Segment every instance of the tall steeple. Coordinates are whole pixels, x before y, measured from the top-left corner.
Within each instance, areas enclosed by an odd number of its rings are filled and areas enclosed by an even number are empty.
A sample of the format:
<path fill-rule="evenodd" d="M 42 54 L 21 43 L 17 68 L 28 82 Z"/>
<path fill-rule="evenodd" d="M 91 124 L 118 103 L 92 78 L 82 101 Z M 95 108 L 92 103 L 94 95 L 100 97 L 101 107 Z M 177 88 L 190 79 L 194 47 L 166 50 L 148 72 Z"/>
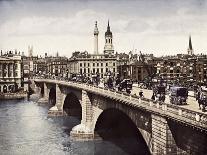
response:
<path fill-rule="evenodd" d="M 107 31 L 105 33 L 105 43 L 104 50 L 104 54 L 113 55 L 114 53 L 113 40 L 113 36 L 111 31 L 110 30 L 109 20 L 108 19 Z"/>
<path fill-rule="evenodd" d="M 109 20 L 108 21 L 107 31 L 110 31 Z"/>
<path fill-rule="evenodd" d="M 33 46 L 28 46 L 28 56 L 31 57 L 33 56 Z"/>
<path fill-rule="evenodd" d="M 105 33 L 105 38 L 107 36 L 111 36 L 112 38 L 112 32 L 110 30 L 109 20 L 108 19 L 107 31 Z"/>
<path fill-rule="evenodd" d="M 189 36 L 189 44 L 188 51 L 188 55 L 193 55 L 194 52 L 193 51 L 192 45 L 191 36 Z"/>
<path fill-rule="evenodd" d="M 189 49 L 192 50 L 192 47 L 191 36 L 189 38 Z"/>
<path fill-rule="evenodd" d="M 94 54 L 98 54 L 98 35 L 99 33 L 97 25 L 97 21 L 95 21 L 94 35 Z"/>

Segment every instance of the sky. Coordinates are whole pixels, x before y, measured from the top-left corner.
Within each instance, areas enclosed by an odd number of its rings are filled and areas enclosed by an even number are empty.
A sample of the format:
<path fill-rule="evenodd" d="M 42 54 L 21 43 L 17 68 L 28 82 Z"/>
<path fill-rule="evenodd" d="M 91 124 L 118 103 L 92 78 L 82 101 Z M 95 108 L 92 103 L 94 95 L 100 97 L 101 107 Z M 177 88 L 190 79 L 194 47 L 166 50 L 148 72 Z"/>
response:
<path fill-rule="evenodd" d="M 93 34 L 95 22 L 98 21 L 99 37 L 99 53 L 103 53 L 104 45 L 104 36 L 107 26 L 107 21 L 110 21 L 111 30 L 113 34 L 113 41 L 115 52 L 121 53 L 122 52 L 128 53 L 129 51 L 147 53 L 151 53 L 156 56 L 182 54 L 187 53 L 189 35 L 191 35 L 194 52 L 196 54 L 202 53 L 207 55 L 207 0 L 119 0 L 34 0 L 0 0 L 0 48 L 4 51 L 16 49 L 27 54 L 29 45 L 33 45 L 33 55 L 44 55 L 45 52 L 49 55 L 55 55 L 58 51 L 59 55 L 70 57 L 73 51 L 87 51 L 94 54 L 94 38 Z"/>

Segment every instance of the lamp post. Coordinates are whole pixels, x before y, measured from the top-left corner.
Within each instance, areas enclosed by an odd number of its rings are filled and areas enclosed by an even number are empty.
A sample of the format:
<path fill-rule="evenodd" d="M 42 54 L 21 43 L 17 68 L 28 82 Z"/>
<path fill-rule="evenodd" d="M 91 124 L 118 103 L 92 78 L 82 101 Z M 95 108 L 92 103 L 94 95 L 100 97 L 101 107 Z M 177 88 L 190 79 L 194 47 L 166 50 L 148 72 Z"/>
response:
<path fill-rule="evenodd" d="M 66 71 L 66 79 L 68 79 L 68 68 Z"/>

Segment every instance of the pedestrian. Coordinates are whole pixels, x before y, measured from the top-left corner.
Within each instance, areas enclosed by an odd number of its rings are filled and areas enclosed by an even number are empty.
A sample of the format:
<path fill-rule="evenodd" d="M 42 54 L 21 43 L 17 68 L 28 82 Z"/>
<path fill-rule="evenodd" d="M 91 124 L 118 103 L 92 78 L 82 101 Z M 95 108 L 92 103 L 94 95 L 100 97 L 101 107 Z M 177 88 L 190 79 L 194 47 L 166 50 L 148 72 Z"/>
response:
<path fill-rule="evenodd" d="M 154 92 L 151 98 L 153 100 L 155 100 L 155 95 Z"/>
<path fill-rule="evenodd" d="M 139 95 L 140 97 L 144 97 L 143 92 L 144 91 L 140 90 Z"/>

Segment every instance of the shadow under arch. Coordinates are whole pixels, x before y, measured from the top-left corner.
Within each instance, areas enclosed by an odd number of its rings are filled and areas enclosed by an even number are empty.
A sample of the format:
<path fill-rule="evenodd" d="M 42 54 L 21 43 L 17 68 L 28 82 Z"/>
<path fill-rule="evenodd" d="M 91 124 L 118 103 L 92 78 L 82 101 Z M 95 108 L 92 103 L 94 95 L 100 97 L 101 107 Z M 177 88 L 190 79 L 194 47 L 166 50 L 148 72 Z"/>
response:
<path fill-rule="evenodd" d="M 40 87 L 40 96 L 43 97 L 44 97 L 44 86 L 42 84 Z"/>
<path fill-rule="evenodd" d="M 82 108 L 78 98 L 74 93 L 69 93 L 65 98 L 63 108 L 64 111 L 67 115 L 76 117 L 76 119 L 77 117 L 80 121 L 82 117 Z"/>
<path fill-rule="evenodd" d="M 52 87 L 50 90 L 49 95 L 49 99 L 48 103 L 53 106 L 56 104 L 56 89 Z"/>
<path fill-rule="evenodd" d="M 98 119 L 95 126 L 95 134 L 100 137 L 104 140 L 112 142 L 114 144 L 119 147 L 127 153 L 129 154 L 146 155 L 150 155 L 150 151 L 142 135 L 139 130 L 129 116 L 120 110 L 114 108 L 110 108 L 103 111 L 98 118 Z M 107 152 L 107 149 L 106 152 L 110 154 L 110 152 Z"/>
<path fill-rule="evenodd" d="M 187 154 L 195 154 L 202 155 L 207 154 L 207 146 L 206 148 L 207 140 L 207 134 L 206 132 L 202 132 L 192 127 L 187 126 L 181 123 L 179 123 L 170 119 L 168 119 L 168 125 L 170 130 L 172 134 L 173 140 L 174 140 L 177 147 L 184 152 L 187 152 Z M 177 151 L 175 146 L 175 150 L 172 151 Z"/>

